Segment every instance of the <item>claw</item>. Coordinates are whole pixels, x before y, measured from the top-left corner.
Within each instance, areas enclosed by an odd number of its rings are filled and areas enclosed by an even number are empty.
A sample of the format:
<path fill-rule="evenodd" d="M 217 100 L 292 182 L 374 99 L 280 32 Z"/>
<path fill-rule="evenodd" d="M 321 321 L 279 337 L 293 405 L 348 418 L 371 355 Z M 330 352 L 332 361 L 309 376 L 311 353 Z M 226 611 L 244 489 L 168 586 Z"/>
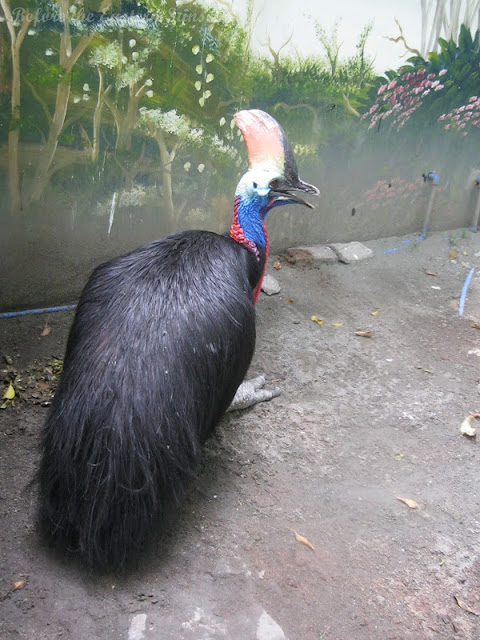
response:
<path fill-rule="evenodd" d="M 230 411 L 244 409 L 264 401 L 268 401 L 275 397 L 279 396 L 281 392 L 280 388 L 276 387 L 272 390 L 264 389 L 262 388 L 266 383 L 264 376 L 258 376 L 248 381 L 244 381 L 239 387 L 232 402 L 227 411 Z"/>

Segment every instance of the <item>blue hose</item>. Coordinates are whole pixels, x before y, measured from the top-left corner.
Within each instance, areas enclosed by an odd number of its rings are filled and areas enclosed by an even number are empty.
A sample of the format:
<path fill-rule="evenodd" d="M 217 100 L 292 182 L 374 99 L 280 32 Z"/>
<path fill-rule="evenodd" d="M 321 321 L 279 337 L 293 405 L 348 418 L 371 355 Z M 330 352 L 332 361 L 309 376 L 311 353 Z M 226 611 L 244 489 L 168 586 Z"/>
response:
<path fill-rule="evenodd" d="M 70 305 L 66 305 L 54 307 L 33 309 L 26 310 L 20 311 L 6 312 L 0 313 L 0 319 L 4 319 L 9 318 L 26 315 L 33 314 L 38 314 L 48 312 L 53 312 L 69 310 L 76 308 L 77 304 L 72 304 Z"/>
<path fill-rule="evenodd" d="M 465 302 L 467 291 L 475 269 L 473 268 L 472 267 L 468 274 L 464 283 L 461 294 L 459 304 L 459 314 L 460 318 L 463 315 Z"/>

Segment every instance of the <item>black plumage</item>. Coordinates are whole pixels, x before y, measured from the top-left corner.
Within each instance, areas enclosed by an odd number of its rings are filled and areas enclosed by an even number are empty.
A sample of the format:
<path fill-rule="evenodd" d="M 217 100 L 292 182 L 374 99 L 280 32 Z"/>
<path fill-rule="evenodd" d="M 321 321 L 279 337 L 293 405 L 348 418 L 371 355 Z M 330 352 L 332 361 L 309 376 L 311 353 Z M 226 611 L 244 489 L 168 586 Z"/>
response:
<path fill-rule="evenodd" d="M 42 435 L 38 480 L 40 495 L 39 516 L 43 531 L 57 546 L 79 555 L 86 564 L 95 569 L 124 567 L 137 557 L 151 531 L 164 520 L 170 504 L 177 502 L 197 469 L 203 442 L 230 404 L 249 367 L 255 347 L 255 306 L 268 252 L 264 218 L 268 210 L 282 203 L 305 203 L 293 190 L 318 194 L 318 189 L 299 180 L 293 155 L 281 127 L 267 114 L 256 110 L 237 113 L 237 122 L 259 163 L 250 162 L 250 168 L 237 187 L 230 237 L 203 231 L 189 231 L 168 236 L 97 267 L 82 292 L 67 343 L 63 372 Z M 263 153 L 263 141 L 276 160 L 270 163 L 268 153 Z"/>
<path fill-rule="evenodd" d="M 55 540 L 80 554 L 91 567 L 122 566 L 142 548 L 149 531 L 168 502 L 178 499 L 198 465 L 202 442 L 227 409 L 250 364 L 255 344 L 255 312 L 251 294 L 261 275 L 262 264 L 252 252 L 231 239 L 213 233 L 192 231 L 176 234 L 151 243 L 131 253 L 97 267 L 82 293 L 68 340 L 64 369 L 42 437 L 43 456 L 39 473 L 43 507 L 42 520 Z"/>

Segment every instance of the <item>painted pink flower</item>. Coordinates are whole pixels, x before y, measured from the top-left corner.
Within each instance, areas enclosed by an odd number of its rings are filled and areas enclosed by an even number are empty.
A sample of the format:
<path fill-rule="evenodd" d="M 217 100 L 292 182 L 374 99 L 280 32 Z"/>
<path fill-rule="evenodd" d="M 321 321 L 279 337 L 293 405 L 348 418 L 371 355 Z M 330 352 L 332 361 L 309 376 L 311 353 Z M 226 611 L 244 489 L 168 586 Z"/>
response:
<path fill-rule="evenodd" d="M 444 87 L 444 85 L 443 84 L 439 84 L 435 87 L 435 91 L 439 91 L 443 89 Z"/>
<path fill-rule="evenodd" d="M 444 126 L 445 131 L 446 130 L 450 129 L 450 126 L 452 125 L 448 124 Z"/>
<path fill-rule="evenodd" d="M 381 95 L 387 88 L 387 84 L 383 85 L 378 89 L 377 95 Z"/>
<path fill-rule="evenodd" d="M 472 96 L 469 100 L 469 102 L 474 102 L 478 100 L 478 97 L 476 96 Z"/>
<path fill-rule="evenodd" d="M 438 77 L 440 77 L 446 74 L 448 71 L 447 69 L 443 69 L 441 70 L 440 71 L 438 75 L 440 76 Z"/>
<path fill-rule="evenodd" d="M 388 84 L 388 90 L 389 90 L 393 89 L 396 85 L 398 80 L 394 79 Z"/>

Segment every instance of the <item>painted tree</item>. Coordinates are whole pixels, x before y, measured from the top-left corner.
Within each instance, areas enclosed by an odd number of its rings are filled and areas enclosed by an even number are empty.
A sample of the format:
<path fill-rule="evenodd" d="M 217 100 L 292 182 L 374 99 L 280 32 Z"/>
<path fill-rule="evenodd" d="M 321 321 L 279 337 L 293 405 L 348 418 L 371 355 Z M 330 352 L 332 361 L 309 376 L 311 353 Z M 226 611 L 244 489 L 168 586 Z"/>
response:
<path fill-rule="evenodd" d="M 474 33 L 480 28 L 480 0 L 424 0 L 420 0 L 421 22 L 421 42 L 419 48 L 412 47 L 408 41 L 400 22 L 396 19 L 399 35 L 395 37 L 388 37 L 390 41 L 403 44 L 407 52 L 426 59 L 430 53 L 440 53 L 439 39 L 441 38 L 447 41 L 453 41 L 456 45 L 459 41 L 462 25 Z"/>
<path fill-rule="evenodd" d="M 11 67 L 11 109 L 8 139 L 8 149 L 7 153 L 8 163 L 8 186 L 9 208 L 12 215 L 20 210 L 21 206 L 19 156 L 19 142 L 21 107 L 21 62 L 20 57 L 21 47 L 28 30 L 31 21 L 29 8 L 12 7 L 10 0 L 0 0 L 0 5 L 3 11 L 3 17 L 6 23 L 10 37 Z"/>
<path fill-rule="evenodd" d="M 62 30 L 59 34 L 59 46 L 58 57 L 61 70 L 56 92 L 55 104 L 51 118 L 47 140 L 39 157 L 33 177 L 31 186 L 27 196 L 27 204 L 37 201 L 41 196 L 48 184 L 50 171 L 56 152 L 59 138 L 65 123 L 71 90 L 72 72 L 74 67 L 93 39 L 95 34 L 91 32 L 84 33 L 85 25 L 80 21 L 78 25 L 79 31 L 84 34 L 77 38 L 72 35 L 72 25 L 75 21 L 74 17 L 75 4 L 74 0 L 57 0 L 59 10 L 58 15 L 62 25 Z M 105 13 L 112 7 L 112 0 L 102 0 L 99 9 L 99 13 Z"/>

